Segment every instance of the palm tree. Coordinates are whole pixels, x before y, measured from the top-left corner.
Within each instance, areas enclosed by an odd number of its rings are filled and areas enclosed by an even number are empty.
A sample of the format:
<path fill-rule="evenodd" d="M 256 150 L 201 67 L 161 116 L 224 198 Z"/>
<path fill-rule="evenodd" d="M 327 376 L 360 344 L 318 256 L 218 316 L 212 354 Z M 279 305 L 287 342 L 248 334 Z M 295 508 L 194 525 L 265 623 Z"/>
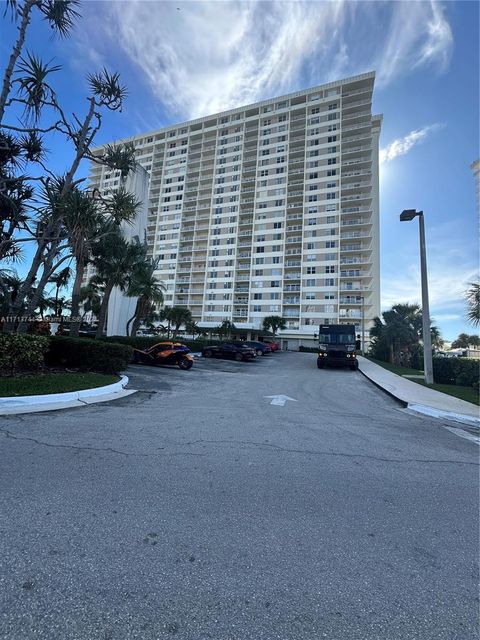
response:
<path fill-rule="evenodd" d="M 58 309 L 58 302 L 60 289 L 65 288 L 68 284 L 72 274 L 72 269 L 68 266 L 63 269 L 55 273 L 50 277 L 49 282 L 55 285 L 54 307 L 53 305 L 54 314 L 57 318 L 60 315 Z"/>
<path fill-rule="evenodd" d="M 93 262 L 96 274 L 92 280 L 93 284 L 105 286 L 99 315 L 96 335 L 97 339 L 103 335 L 110 296 L 114 286 L 123 291 L 127 291 L 133 272 L 137 264 L 145 259 L 145 246 L 138 242 L 128 243 L 118 229 L 116 231 L 106 235 L 96 242 L 92 248 Z"/>
<path fill-rule="evenodd" d="M 185 328 L 187 333 L 191 335 L 194 340 L 196 335 L 200 336 L 204 334 L 205 332 L 196 322 L 192 320 L 192 321 L 186 323 Z"/>
<path fill-rule="evenodd" d="M 273 315 L 272 316 L 268 316 L 263 319 L 263 329 L 266 331 L 271 331 L 274 337 L 278 330 L 285 330 L 287 327 L 286 321 L 282 317 Z"/>
<path fill-rule="evenodd" d="M 82 322 L 87 313 L 91 313 L 98 318 L 100 311 L 102 298 L 99 292 L 99 288 L 95 284 L 90 282 L 89 284 L 81 289 L 80 302 L 83 309 Z"/>
<path fill-rule="evenodd" d="M 175 338 L 179 330 L 181 325 L 187 325 L 192 319 L 192 315 L 190 310 L 184 307 L 175 306 L 171 307 L 166 306 L 160 311 L 160 320 L 167 321 L 167 336 L 169 339 L 172 325 L 173 325 L 173 331 L 172 338 Z"/>
<path fill-rule="evenodd" d="M 221 339 L 225 338 L 231 338 L 231 333 L 235 330 L 235 326 L 232 322 L 228 320 L 224 320 L 216 329 L 215 331 Z"/>
<path fill-rule="evenodd" d="M 139 328 L 141 321 L 146 319 L 151 313 L 155 309 L 155 305 L 159 305 L 163 304 L 164 298 L 163 293 L 166 289 L 164 283 L 159 281 L 155 275 L 158 265 L 159 260 L 151 258 L 150 261 L 139 263 L 133 271 L 126 295 L 133 297 L 137 297 L 137 301 L 134 315 L 129 320 L 127 324 L 127 335 L 135 336 Z M 132 329 L 129 331 L 130 323 Z"/>
<path fill-rule="evenodd" d="M 467 320 L 476 327 L 480 324 L 480 283 L 469 283 L 469 288 L 466 292 L 467 308 Z"/>

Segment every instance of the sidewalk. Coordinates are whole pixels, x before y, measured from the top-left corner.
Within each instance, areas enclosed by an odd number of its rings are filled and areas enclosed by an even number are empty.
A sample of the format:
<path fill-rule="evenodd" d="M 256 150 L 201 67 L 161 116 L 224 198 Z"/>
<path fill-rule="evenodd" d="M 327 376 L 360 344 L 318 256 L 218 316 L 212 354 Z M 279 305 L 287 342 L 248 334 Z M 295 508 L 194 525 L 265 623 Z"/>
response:
<path fill-rule="evenodd" d="M 359 370 L 375 384 L 397 399 L 406 407 L 414 411 L 434 417 L 447 419 L 480 428 L 480 409 L 471 403 L 423 386 L 393 373 L 382 367 L 362 357 L 358 357 Z"/>
<path fill-rule="evenodd" d="M 114 400 L 124 397 L 136 392 L 135 390 L 125 388 L 129 382 L 129 378 L 125 375 L 121 375 L 121 379 L 117 382 L 109 385 L 71 392 L 30 396 L 13 396 L 0 398 L 0 416 L 5 415 L 11 415 L 49 411 L 72 408 Z"/>

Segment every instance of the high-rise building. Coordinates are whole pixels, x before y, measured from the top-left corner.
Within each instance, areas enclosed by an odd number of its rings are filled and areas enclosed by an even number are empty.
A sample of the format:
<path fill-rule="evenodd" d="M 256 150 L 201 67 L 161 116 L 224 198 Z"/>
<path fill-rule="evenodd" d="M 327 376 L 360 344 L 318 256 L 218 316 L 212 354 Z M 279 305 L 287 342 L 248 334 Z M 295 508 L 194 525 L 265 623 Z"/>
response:
<path fill-rule="evenodd" d="M 216 327 L 226 318 L 245 331 L 261 329 L 263 317 L 274 315 L 282 316 L 288 324 L 282 335 L 295 345 L 295 338 L 312 338 L 320 323 L 355 323 L 360 332 L 364 315 L 366 330 L 380 310 L 378 147 L 382 116 L 372 115 L 372 95 L 375 75 L 371 72 L 194 120 L 124 140 L 135 143 L 138 161 L 149 173 L 147 238 L 152 256 L 159 257 L 158 277 L 166 283 L 165 304 L 187 306 L 200 326 Z M 92 164 L 90 183 L 105 195 L 118 187 L 119 175 L 107 168 Z"/>

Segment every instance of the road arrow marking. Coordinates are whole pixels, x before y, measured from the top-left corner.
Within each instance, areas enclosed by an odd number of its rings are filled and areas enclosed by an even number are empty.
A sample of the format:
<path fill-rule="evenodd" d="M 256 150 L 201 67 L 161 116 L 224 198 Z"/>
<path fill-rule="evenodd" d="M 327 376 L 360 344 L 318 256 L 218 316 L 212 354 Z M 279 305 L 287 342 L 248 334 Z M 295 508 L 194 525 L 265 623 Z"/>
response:
<path fill-rule="evenodd" d="M 272 398 L 271 405 L 283 406 L 285 405 L 287 401 L 292 401 L 297 402 L 297 400 L 285 395 L 274 395 L 270 396 L 263 396 L 266 398 Z"/>

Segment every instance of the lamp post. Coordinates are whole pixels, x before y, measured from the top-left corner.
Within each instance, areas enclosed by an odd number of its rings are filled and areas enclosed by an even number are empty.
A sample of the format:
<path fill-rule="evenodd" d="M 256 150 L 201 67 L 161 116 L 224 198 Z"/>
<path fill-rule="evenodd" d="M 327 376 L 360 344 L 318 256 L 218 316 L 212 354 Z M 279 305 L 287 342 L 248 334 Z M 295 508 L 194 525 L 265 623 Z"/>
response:
<path fill-rule="evenodd" d="M 361 295 L 361 313 L 362 335 L 361 333 L 362 339 L 361 344 L 362 350 L 362 354 L 364 357 L 365 353 L 365 297 Z"/>
<path fill-rule="evenodd" d="M 420 255 L 421 269 L 422 307 L 423 340 L 424 352 L 424 375 L 426 384 L 431 384 L 434 382 L 433 375 L 433 369 L 430 326 L 429 301 L 428 290 L 428 282 L 426 258 L 425 232 L 423 211 L 416 211 L 414 208 L 409 210 L 404 210 L 400 215 L 400 221 L 411 221 L 415 217 L 419 218 Z"/>

